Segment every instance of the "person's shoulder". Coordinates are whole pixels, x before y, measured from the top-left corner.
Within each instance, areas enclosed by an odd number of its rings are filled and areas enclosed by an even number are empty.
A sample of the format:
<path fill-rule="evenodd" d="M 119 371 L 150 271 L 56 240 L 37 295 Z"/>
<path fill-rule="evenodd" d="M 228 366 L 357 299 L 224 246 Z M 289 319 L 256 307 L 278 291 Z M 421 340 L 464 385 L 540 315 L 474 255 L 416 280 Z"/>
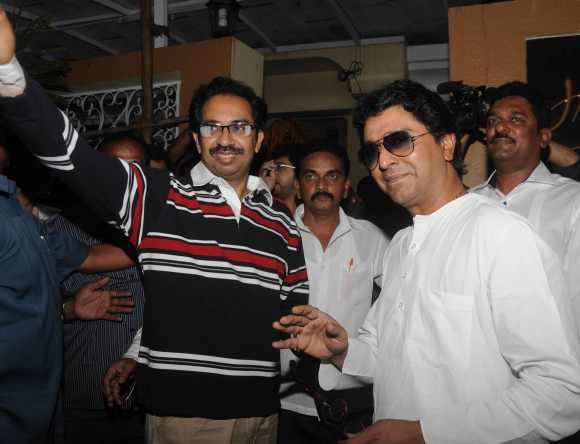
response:
<path fill-rule="evenodd" d="M 294 221 L 290 210 L 284 203 L 280 201 L 275 198 L 273 198 L 271 207 L 273 211 L 284 214 L 286 216 Z"/>
<path fill-rule="evenodd" d="M 412 235 L 413 226 L 412 225 L 401 229 L 395 233 L 391 240 L 390 241 L 389 247 L 392 248 L 396 246 L 397 244 L 401 244 L 404 243 L 406 238 Z"/>
<path fill-rule="evenodd" d="M 480 230 L 488 231 L 492 233 L 505 230 L 529 229 L 533 231 L 532 225 L 527 219 L 513 211 L 505 208 L 493 200 L 479 194 L 469 193 L 471 206 L 468 210 L 468 217 L 475 228 Z"/>
<path fill-rule="evenodd" d="M 98 241 L 88 234 L 76 223 L 72 221 L 59 212 L 54 214 L 44 222 L 49 233 L 61 233 L 63 236 L 72 238 L 87 245 L 94 243 L 98 243 Z"/>
<path fill-rule="evenodd" d="M 575 225 L 580 217 L 580 182 L 573 179 L 562 176 L 553 173 L 551 177 L 555 180 L 555 185 L 553 189 L 553 200 L 558 207 L 567 207 L 569 216 L 567 219 L 570 225 Z"/>
<path fill-rule="evenodd" d="M 380 238 L 386 237 L 382 230 L 373 223 L 365 219 L 359 219 L 349 216 L 347 216 L 352 229 L 356 231 L 364 232 L 367 236 L 373 237 Z"/>
<path fill-rule="evenodd" d="M 265 205 L 265 207 L 269 209 L 268 213 L 271 218 L 274 218 L 284 224 L 288 230 L 296 234 L 298 233 L 298 229 L 297 224 L 289 208 L 285 204 L 281 202 L 274 198 L 271 205 Z"/>
<path fill-rule="evenodd" d="M 578 196 L 580 199 L 580 182 L 570 178 L 566 177 L 560 175 L 555 173 L 551 173 L 551 177 L 554 183 L 554 186 L 559 190 L 571 193 Z"/>

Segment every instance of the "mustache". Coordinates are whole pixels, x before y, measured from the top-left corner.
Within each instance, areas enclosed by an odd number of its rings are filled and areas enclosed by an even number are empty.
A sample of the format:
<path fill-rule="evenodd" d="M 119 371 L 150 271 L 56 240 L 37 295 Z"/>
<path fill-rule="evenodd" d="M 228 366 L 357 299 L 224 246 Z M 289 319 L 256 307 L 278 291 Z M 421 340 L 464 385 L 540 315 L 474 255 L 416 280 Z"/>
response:
<path fill-rule="evenodd" d="M 320 197 L 328 197 L 329 199 L 334 200 L 334 196 L 331 194 L 327 192 L 323 191 L 319 191 L 315 193 L 312 196 L 311 200 L 314 200 Z"/>
<path fill-rule="evenodd" d="M 237 147 L 233 145 L 217 145 L 209 150 L 209 151 L 211 155 L 220 154 L 231 154 L 240 155 L 244 153 L 244 152 L 243 148 Z"/>
<path fill-rule="evenodd" d="M 499 139 L 506 139 L 512 142 L 513 143 L 515 143 L 515 140 L 508 136 L 503 134 L 496 134 L 492 139 L 490 143 L 493 144 Z"/>

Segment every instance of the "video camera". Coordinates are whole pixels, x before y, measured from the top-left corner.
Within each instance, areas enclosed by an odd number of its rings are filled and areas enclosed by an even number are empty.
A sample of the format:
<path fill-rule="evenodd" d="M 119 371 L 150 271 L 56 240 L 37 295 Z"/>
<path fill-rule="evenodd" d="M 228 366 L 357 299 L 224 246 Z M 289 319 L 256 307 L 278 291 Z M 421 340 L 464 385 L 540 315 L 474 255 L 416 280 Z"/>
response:
<path fill-rule="evenodd" d="M 480 129 L 486 127 L 486 117 L 489 105 L 497 88 L 482 86 L 476 86 L 464 85 L 462 81 L 449 81 L 441 83 L 437 86 L 437 93 L 441 94 L 445 94 L 449 96 L 447 104 L 451 112 L 455 118 L 460 136 L 468 135 L 469 139 L 465 145 L 465 151 L 474 141 L 485 142 L 485 133 Z"/>

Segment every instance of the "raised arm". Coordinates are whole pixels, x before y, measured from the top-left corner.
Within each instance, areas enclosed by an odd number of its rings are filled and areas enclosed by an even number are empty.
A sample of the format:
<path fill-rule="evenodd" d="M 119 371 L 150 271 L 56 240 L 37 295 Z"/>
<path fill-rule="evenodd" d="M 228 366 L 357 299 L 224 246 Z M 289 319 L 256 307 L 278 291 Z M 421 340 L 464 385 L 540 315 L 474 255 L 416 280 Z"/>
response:
<path fill-rule="evenodd" d="M 4 126 L 14 132 L 28 149 L 61 180 L 77 193 L 85 203 L 89 206 L 104 220 L 114 222 L 129 238 L 134 245 L 138 245 L 142 234 L 146 205 L 150 211 L 155 206 L 152 202 L 162 202 L 163 187 L 151 187 L 146 170 L 137 164 L 131 164 L 105 156 L 91 148 L 79 135 L 65 114 L 59 111 L 39 85 L 33 80 L 25 75 L 14 57 L 14 34 L 4 11 L 0 9 L 0 112 Z M 155 190 L 161 194 L 155 198 Z"/>

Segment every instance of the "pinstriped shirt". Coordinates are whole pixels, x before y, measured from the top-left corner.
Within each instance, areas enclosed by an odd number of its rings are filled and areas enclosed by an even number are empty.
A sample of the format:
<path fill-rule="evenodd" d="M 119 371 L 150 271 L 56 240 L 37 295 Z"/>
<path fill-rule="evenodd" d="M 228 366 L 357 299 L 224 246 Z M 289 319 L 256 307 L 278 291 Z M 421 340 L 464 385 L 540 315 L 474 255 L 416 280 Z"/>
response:
<path fill-rule="evenodd" d="M 102 320 L 91 321 L 75 320 L 64 323 L 64 407 L 79 409 L 102 409 L 106 408 L 102 391 L 102 380 L 105 372 L 113 362 L 119 359 L 130 344 L 133 336 L 142 323 L 144 303 L 144 295 L 140 272 L 137 266 L 121 270 L 96 274 L 73 273 L 61 283 L 61 293 L 66 297 L 77 292 L 82 285 L 106 277 L 111 278 L 105 289 L 128 290 L 136 303 L 132 313 L 124 314 L 121 322 Z M 57 214 L 46 222 L 59 232 L 65 233 L 89 246 L 102 243 L 62 216 Z M 130 399 L 128 404 L 123 407 L 128 407 L 134 400 Z"/>

